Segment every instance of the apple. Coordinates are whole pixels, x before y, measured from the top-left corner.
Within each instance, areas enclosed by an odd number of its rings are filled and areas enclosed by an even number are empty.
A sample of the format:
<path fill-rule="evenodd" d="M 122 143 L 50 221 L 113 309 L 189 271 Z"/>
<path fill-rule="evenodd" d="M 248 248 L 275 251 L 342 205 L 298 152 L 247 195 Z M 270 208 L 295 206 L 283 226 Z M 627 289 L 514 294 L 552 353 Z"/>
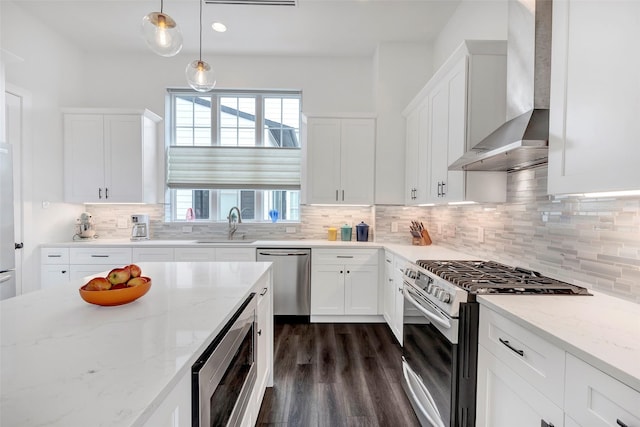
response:
<path fill-rule="evenodd" d="M 134 264 L 130 264 L 128 267 L 129 267 L 132 279 L 133 278 L 135 278 L 141 276 L 141 269 L 138 265 Z"/>
<path fill-rule="evenodd" d="M 136 277 L 132 278 L 127 282 L 127 286 L 130 287 L 141 285 L 148 282 L 150 280 L 149 278 L 140 276 L 141 277 Z"/>
<path fill-rule="evenodd" d="M 112 285 L 116 285 L 122 283 L 127 283 L 131 276 L 130 270 L 128 266 L 123 268 L 118 268 L 111 270 L 107 276 L 107 278 Z"/>
<path fill-rule="evenodd" d="M 118 283 L 120 284 L 114 285 L 112 286 L 110 290 L 114 290 L 127 288 L 127 284 L 123 283 Z"/>
<path fill-rule="evenodd" d="M 112 283 L 105 278 L 101 277 L 97 277 L 90 280 L 85 286 L 85 290 L 92 291 L 97 291 L 108 290 L 112 288 Z"/>

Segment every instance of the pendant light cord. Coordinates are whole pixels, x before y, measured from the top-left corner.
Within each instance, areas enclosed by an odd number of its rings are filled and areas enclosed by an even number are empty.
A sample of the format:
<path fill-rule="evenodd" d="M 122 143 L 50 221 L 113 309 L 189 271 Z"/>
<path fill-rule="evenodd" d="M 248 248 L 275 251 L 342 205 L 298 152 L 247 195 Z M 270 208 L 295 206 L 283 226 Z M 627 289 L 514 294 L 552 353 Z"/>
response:
<path fill-rule="evenodd" d="M 199 59 L 201 63 L 202 59 L 202 6 L 203 0 L 199 0 L 200 8 L 200 24 L 199 35 L 200 39 L 199 54 Z"/>
<path fill-rule="evenodd" d="M 162 15 L 163 11 L 163 0 L 161 0 L 161 8 L 160 12 Z"/>

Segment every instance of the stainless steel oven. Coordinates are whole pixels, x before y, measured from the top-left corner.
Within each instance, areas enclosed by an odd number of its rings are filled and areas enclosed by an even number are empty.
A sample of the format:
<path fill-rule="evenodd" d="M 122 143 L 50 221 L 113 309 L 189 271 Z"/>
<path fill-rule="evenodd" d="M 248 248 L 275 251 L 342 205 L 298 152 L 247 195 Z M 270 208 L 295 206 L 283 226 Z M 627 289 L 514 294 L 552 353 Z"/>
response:
<path fill-rule="evenodd" d="M 419 282 L 425 278 L 419 276 L 411 278 L 405 276 L 403 289 L 405 307 L 415 308 L 419 316 L 405 316 L 403 327 L 403 387 L 422 426 L 449 427 L 473 427 L 475 423 L 475 402 L 477 362 L 478 310 L 477 303 L 458 303 L 459 310 L 455 317 L 449 312 L 438 305 L 425 291 L 415 284 L 416 278 Z"/>
<path fill-rule="evenodd" d="M 246 300 L 192 367 L 192 427 L 235 426 L 240 425 L 249 401 L 257 376 L 255 355 L 256 335 L 256 301 L 253 292 Z"/>

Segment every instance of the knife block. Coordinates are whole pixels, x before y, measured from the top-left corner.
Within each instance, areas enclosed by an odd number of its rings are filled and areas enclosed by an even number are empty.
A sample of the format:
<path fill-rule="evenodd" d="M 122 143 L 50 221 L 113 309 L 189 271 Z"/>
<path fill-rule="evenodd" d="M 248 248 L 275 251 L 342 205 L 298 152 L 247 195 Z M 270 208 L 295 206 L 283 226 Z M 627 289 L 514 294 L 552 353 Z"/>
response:
<path fill-rule="evenodd" d="M 432 241 L 427 230 L 423 229 L 421 232 L 421 237 L 413 237 L 412 241 L 412 245 L 423 246 L 431 245 Z"/>

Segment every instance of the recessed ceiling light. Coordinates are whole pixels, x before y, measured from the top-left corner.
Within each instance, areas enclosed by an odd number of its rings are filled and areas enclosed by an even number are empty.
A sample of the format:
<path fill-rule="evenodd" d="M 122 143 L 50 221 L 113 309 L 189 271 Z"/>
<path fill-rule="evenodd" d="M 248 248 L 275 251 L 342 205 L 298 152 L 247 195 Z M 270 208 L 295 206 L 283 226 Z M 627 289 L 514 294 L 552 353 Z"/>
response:
<path fill-rule="evenodd" d="M 214 22 L 212 25 L 213 30 L 217 32 L 225 32 L 227 29 L 226 25 L 225 25 L 222 23 L 218 22 Z"/>

